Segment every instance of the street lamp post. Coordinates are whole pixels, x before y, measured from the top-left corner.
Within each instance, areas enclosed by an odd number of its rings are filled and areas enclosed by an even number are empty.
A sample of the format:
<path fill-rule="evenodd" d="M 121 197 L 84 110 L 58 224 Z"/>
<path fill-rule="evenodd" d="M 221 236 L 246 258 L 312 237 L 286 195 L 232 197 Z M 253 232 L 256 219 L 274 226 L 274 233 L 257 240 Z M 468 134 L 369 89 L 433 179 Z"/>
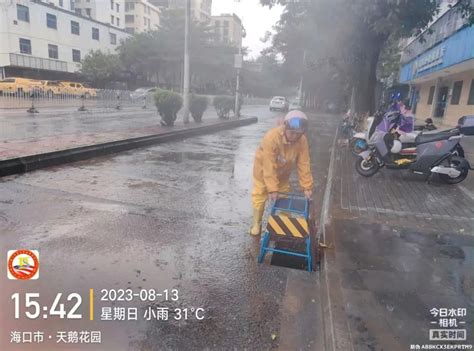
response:
<path fill-rule="evenodd" d="M 189 123 L 189 107 L 190 103 L 189 100 L 190 78 L 189 48 L 190 11 L 190 0 L 186 0 L 185 9 L 185 32 L 184 55 L 184 72 L 183 95 L 183 120 L 184 124 Z"/>

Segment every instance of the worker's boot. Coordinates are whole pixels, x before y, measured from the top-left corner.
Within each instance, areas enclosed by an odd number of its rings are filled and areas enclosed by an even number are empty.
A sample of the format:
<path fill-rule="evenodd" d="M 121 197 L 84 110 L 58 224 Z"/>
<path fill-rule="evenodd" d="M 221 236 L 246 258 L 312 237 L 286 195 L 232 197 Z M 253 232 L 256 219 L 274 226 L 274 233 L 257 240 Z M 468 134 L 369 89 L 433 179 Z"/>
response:
<path fill-rule="evenodd" d="M 252 226 L 250 229 L 250 234 L 255 236 L 259 236 L 261 234 L 261 230 L 262 218 L 264 210 L 264 206 L 262 206 L 262 208 L 257 209 L 253 208 L 253 221 Z"/>

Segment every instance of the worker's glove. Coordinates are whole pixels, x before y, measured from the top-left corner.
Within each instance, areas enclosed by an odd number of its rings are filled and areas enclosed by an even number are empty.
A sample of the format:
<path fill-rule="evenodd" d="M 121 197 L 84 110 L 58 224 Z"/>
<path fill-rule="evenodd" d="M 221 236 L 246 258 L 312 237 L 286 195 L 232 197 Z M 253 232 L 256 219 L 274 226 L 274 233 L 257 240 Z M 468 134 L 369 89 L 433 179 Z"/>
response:
<path fill-rule="evenodd" d="M 311 199 L 312 195 L 312 190 L 306 190 L 305 189 L 304 194 L 307 199 Z"/>
<path fill-rule="evenodd" d="M 273 192 L 269 193 L 268 197 L 270 201 L 276 201 L 278 197 L 278 193 L 276 192 Z"/>

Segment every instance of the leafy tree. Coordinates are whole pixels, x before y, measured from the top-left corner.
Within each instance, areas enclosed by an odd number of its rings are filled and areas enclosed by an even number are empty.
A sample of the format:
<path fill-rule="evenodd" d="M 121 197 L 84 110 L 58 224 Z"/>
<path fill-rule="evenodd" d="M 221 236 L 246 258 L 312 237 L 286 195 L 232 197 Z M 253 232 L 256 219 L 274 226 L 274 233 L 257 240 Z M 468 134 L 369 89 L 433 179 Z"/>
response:
<path fill-rule="evenodd" d="M 138 80 L 147 81 L 152 80 L 169 89 L 179 89 L 181 84 L 183 65 L 184 31 L 185 22 L 183 9 L 171 9 L 162 12 L 160 30 L 137 34 L 124 41 L 118 49 L 120 58 L 124 65 L 129 70 L 136 76 Z M 192 20 L 190 24 L 190 59 L 192 78 L 192 88 L 209 85 L 210 81 L 217 82 L 229 79 L 235 75 L 233 67 L 233 59 L 238 50 L 234 47 L 213 42 L 213 34 L 209 24 Z"/>
<path fill-rule="evenodd" d="M 151 80 L 157 81 L 159 76 L 160 68 L 162 68 L 163 57 L 163 37 L 156 31 L 151 31 L 149 32 L 139 33 L 123 41 L 117 50 L 121 61 L 124 67 L 126 67 L 128 71 L 132 73 L 136 81 L 145 82 Z"/>
<path fill-rule="evenodd" d="M 104 87 L 107 83 L 117 79 L 120 77 L 121 69 L 120 61 L 118 56 L 114 54 L 106 54 L 98 50 L 96 51 L 92 51 L 83 59 L 80 72 L 83 74 L 87 81 L 91 82 L 96 87 Z"/>

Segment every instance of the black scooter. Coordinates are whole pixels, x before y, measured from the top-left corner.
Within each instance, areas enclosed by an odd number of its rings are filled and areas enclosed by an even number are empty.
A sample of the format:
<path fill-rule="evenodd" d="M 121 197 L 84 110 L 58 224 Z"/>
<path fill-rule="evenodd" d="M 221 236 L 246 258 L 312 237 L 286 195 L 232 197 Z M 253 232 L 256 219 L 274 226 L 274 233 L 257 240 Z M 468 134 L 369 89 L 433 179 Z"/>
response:
<path fill-rule="evenodd" d="M 421 134 L 415 139 L 416 147 L 416 158 L 393 158 L 391 152 L 395 143 L 401 143 L 396 139 L 396 135 L 392 126 L 387 132 L 377 131 L 376 130 L 369 141 L 369 149 L 359 154 L 360 157 L 356 160 L 355 167 L 357 172 L 361 175 L 367 177 L 372 176 L 378 172 L 380 168 L 386 166 L 393 169 L 408 169 L 418 174 L 425 174 L 431 177 L 434 174 L 438 174 L 442 181 L 451 184 L 456 184 L 461 182 L 466 178 L 471 167 L 469 163 L 463 156 L 459 155 L 460 141 L 464 135 L 469 136 L 474 134 L 474 116 L 464 116 L 459 119 L 457 128 L 455 128 L 437 133 Z"/>

